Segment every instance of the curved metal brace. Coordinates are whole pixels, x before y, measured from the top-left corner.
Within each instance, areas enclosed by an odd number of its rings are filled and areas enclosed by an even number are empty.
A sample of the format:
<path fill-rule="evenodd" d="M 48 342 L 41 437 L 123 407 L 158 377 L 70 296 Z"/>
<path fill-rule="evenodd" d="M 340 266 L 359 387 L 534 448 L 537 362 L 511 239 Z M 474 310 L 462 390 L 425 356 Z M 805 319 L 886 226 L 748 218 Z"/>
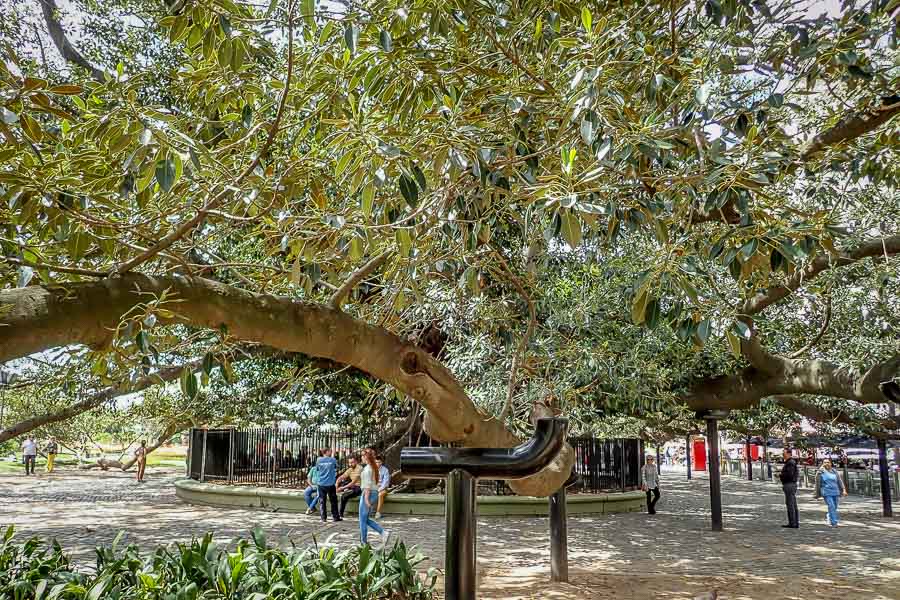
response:
<path fill-rule="evenodd" d="M 404 448 L 401 452 L 401 471 L 405 476 L 413 478 L 446 478 L 450 472 L 460 469 L 477 478 L 509 480 L 524 478 L 537 473 L 547 466 L 564 445 L 568 420 L 559 418 L 538 419 L 533 437 L 521 445 L 507 449 L 485 448 L 462 448 L 416 447 Z"/>

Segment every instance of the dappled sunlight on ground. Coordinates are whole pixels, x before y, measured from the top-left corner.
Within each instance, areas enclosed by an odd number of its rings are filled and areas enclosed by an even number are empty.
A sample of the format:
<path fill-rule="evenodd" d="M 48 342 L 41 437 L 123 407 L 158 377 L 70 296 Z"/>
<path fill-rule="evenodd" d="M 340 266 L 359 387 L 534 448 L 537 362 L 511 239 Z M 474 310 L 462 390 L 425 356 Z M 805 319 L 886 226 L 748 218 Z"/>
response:
<path fill-rule="evenodd" d="M 900 520 L 881 519 L 879 500 L 854 497 L 842 499 L 840 528 L 827 527 L 825 506 L 804 489 L 800 494 L 801 529 L 781 529 L 785 517 L 782 496 L 778 484 L 723 478 L 724 532 L 710 532 L 707 480 L 702 476 L 689 482 L 680 475 L 663 472 L 659 514 L 631 513 L 569 518 L 570 584 L 549 584 L 549 527 L 546 519 L 489 517 L 478 520 L 478 555 L 481 585 L 479 598 L 503 600 L 530 599 L 646 599 L 687 600 L 717 589 L 721 600 L 782 599 L 900 600 Z M 15 523 L 22 537 L 33 534 L 55 538 L 85 566 L 93 563 L 95 545 L 109 545 L 121 529 L 125 543 L 135 543 L 144 549 L 213 532 L 218 543 L 227 544 L 259 525 L 273 542 L 282 546 L 331 543 L 342 547 L 356 543 L 359 529 L 353 516 L 343 523 L 321 523 L 317 515 L 188 505 L 175 498 L 173 484 L 179 473 L 150 469 L 148 483 L 137 485 L 132 475 L 112 472 L 63 472 L 26 479 L 21 476 L 0 476 L 0 525 Z M 383 522 L 397 537 L 431 557 L 426 566 L 442 566 L 445 523 L 442 517 L 387 517 Z"/>

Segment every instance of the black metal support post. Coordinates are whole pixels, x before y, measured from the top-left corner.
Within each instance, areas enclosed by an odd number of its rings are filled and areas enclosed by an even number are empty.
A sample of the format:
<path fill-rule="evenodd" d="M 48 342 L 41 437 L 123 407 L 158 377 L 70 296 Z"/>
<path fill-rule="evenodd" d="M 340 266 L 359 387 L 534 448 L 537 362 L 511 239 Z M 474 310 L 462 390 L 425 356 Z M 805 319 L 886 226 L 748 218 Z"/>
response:
<path fill-rule="evenodd" d="M 656 455 L 657 471 L 658 475 L 661 474 L 661 456 L 660 449 L 658 443 L 656 445 Z M 623 463 L 624 465 L 624 460 Z"/>
<path fill-rule="evenodd" d="M 772 479 L 771 465 L 769 461 L 768 450 L 768 432 L 765 432 L 763 455 L 764 469 L 763 480 L 767 481 Z"/>
<path fill-rule="evenodd" d="M 445 577 L 444 600 L 476 600 L 476 506 L 475 491 L 477 478 L 496 479 L 520 479 L 539 472 L 555 457 L 565 442 L 565 430 L 568 422 L 564 419 L 538 419 L 533 438 L 519 446 L 504 449 L 484 448 L 406 447 L 401 452 L 401 471 L 410 478 L 446 478 L 445 506 L 446 522 Z"/>
<path fill-rule="evenodd" d="M 229 432 L 229 447 L 228 454 L 227 477 L 227 481 L 229 485 L 233 482 L 234 449 L 235 441 L 235 431 L 232 427 Z"/>
<path fill-rule="evenodd" d="M 692 457 L 691 440 L 690 436 L 686 436 L 686 449 L 685 458 L 687 470 L 687 479 L 690 480 L 692 479 L 692 464 L 691 466 Z"/>
<path fill-rule="evenodd" d="M 707 418 L 707 432 L 709 476 L 712 530 L 715 531 L 722 531 L 723 527 L 721 494 L 720 463 L 719 452 L 719 439 L 717 419 L 713 418 Z"/>
<path fill-rule="evenodd" d="M 464 470 L 456 469 L 447 476 L 445 504 L 446 529 L 445 567 L 447 575 L 445 579 L 445 599 L 450 600 L 476 600 L 476 526 L 476 479 Z"/>
<path fill-rule="evenodd" d="M 551 582 L 568 582 L 567 525 L 566 489 L 563 487 L 549 498 L 550 537 L 551 549 Z"/>
<path fill-rule="evenodd" d="M 190 478 L 192 475 L 193 446 L 194 430 L 195 429 L 191 428 L 188 442 L 188 446 L 186 462 L 186 477 Z"/>
<path fill-rule="evenodd" d="M 745 449 L 747 468 L 747 475 L 748 481 L 752 481 L 753 479 L 752 457 L 751 454 L 751 439 L 748 435 L 746 442 L 746 451 Z"/>
<path fill-rule="evenodd" d="M 893 517 L 891 491 L 888 469 L 887 454 L 887 446 L 885 438 L 877 441 L 879 461 L 880 485 L 884 517 Z"/>
<path fill-rule="evenodd" d="M 201 483 L 205 481 L 206 462 L 207 448 L 207 436 L 208 432 L 205 428 L 203 431 L 202 446 L 200 479 Z"/>

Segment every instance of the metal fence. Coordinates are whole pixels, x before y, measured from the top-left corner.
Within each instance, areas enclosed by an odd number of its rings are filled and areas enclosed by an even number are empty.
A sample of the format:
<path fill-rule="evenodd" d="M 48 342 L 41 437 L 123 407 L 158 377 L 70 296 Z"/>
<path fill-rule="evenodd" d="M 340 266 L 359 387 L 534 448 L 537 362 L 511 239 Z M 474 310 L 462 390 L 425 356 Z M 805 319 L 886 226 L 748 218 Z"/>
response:
<path fill-rule="evenodd" d="M 316 459 L 320 448 L 333 448 L 341 470 L 346 468 L 348 457 L 374 442 L 373 436 L 351 432 L 325 432 L 294 429 L 257 428 L 253 429 L 195 429 L 191 430 L 188 474 L 195 480 L 268 487 L 297 488 L 305 485 L 308 468 Z M 643 464 L 643 443 L 636 439 L 601 440 L 588 437 L 573 437 L 568 440 L 575 451 L 574 482 L 569 490 L 573 492 L 589 493 L 632 490 L 640 487 L 640 470 Z M 479 492 L 499 495 L 512 493 L 505 481 L 479 481 Z"/>
<path fill-rule="evenodd" d="M 258 428 L 254 429 L 192 429 L 189 473 L 191 478 L 203 481 L 218 481 L 234 484 L 245 484 L 269 487 L 298 488 L 305 484 L 308 467 L 317 459 L 319 448 L 333 448 L 341 470 L 346 467 L 349 456 L 371 443 L 371 436 L 350 432 L 326 432 L 291 429 Z"/>
<path fill-rule="evenodd" d="M 578 479 L 574 486 L 574 491 L 595 492 L 618 490 L 623 491 L 637 489 L 640 485 L 640 470 L 643 464 L 643 443 L 637 439 L 599 439 L 587 437 L 569 438 L 570 445 L 574 448 L 576 457 L 574 471 Z"/>
<path fill-rule="evenodd" d="M 843 467 L 836 467 L 841 474 L 849 494 L 871 497 L 881 497 L 881 492 L 880 474 L 876 471 Z M 763 481 L 769 480 L 777 482 L 783 465 L 778 463 L 751 462 L 753 479 Z M 820 467 L 805 465 L 798 465 L 800 470 L 799 487 L 804 488 L 815 489 L 815 477 Z M 747 465 L 746 460 L 736 460 L 730 459 L 725 462 L 725 472 L 742 478 L 747 477 Z M 894 499 L 900 500 L 900 471 L 889 472 L 889 482 Z"/>

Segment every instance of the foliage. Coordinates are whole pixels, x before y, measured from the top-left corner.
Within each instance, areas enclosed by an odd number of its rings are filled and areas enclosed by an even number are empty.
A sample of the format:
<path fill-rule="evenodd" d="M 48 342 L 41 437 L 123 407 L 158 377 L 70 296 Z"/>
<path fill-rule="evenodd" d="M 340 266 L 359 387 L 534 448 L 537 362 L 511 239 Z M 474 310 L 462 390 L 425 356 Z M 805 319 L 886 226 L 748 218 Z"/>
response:
<path fill-rule="evenodd" d="M 14 600 L 95 600 L 103 597 L 111 600 L 179 600 L 244 598 L 248 600 L 325 598 L 353 600 L 429 600 L 434 597 L 435 573 L 430 569 L 426 575 L 415 568 L 425 559 L 420 554 L 412 555 L 402 542 L 390 549 L 374 551 L 368 545 L 337 552 L 334 548 L 282 550 L 269 546 L 260 530 L 254 530 L 251 542 L 242 538 L 231 551 L 213 543 L 211 534 L 186 544 L 180 543 L 158 548 L 150 556 L 142 556 L 133 544 L 121 549 L 117 539 L 110 548 L 97 548 L 96 570 L 77 569 L 55 540 L 49 546 L 34 538 L 20 544 L 13 541 L 13 529 L 11 525 L 6 531 L 0 553 L 0 596 Z"/>
<path fill-rule="evenodd" d="M 5 26 L 0 161 L 0 244 L 4 287 L 56 286 L 128 272 L 197 274 L 250 290 L 324 304 L 363 262 L 387 252 L 384 265 L 354 289 L 344 310 L 409 338 L 434 322 L 452 337 L 446 360 L 494 414 L 508 402 L 506 385 L 534 303 L 539 323 L 522 356 L 522 384 L 510 383 L 515 416 L 523 427 L 530 400 L 556 395 L 568 413 L 669 414 L 690 388 L 748 367 L 743 346 L 755 331 L 774 352 L 789 353 L 804 346 L 827 301 L 833 303 L 836 323 L 805 356 L 860 368 L 896 355 L 900 317 L 896 255 L 844 265 L 844 251 L 898 233 L 898 126 L 895 114 L 899 84 L 896 2 L 849 0 L 830 13 L 793 0 L 705 2 L 418 2 L 406 7 L 390 0 L 321 4 L 283 0 L 267 3 L 197 0 L 165 13 L 128 0 L 84 3 L 108 18 L 85 50 L 107 73 L 101 82 L 39 60 L 23 41 L 29 27 Z M 217 361 L 239 342 L 224 332 L 172 327 L 179 300 L 162 295 L 135 307 L 103 349 L 69 348 L 102 377 L 126 381 L 174 356 L 209 354 Z M 840 267 L 800 286 L 747 325 L 743 305 L 762 291 L 788 283 L 821 256 Z M 361 379 L 350 382 L 349 416 L 392 392 Z M 126 39 L 123 18 L 132 12 L 149 24 L 137 38 Z M 198 397 L 195 378 L 184 378 L 188 400 Z M 34 17 L 15 11 L 12 22 L 31 24 Z M 273 374 L 256 364 L 261 380 Z"/>

